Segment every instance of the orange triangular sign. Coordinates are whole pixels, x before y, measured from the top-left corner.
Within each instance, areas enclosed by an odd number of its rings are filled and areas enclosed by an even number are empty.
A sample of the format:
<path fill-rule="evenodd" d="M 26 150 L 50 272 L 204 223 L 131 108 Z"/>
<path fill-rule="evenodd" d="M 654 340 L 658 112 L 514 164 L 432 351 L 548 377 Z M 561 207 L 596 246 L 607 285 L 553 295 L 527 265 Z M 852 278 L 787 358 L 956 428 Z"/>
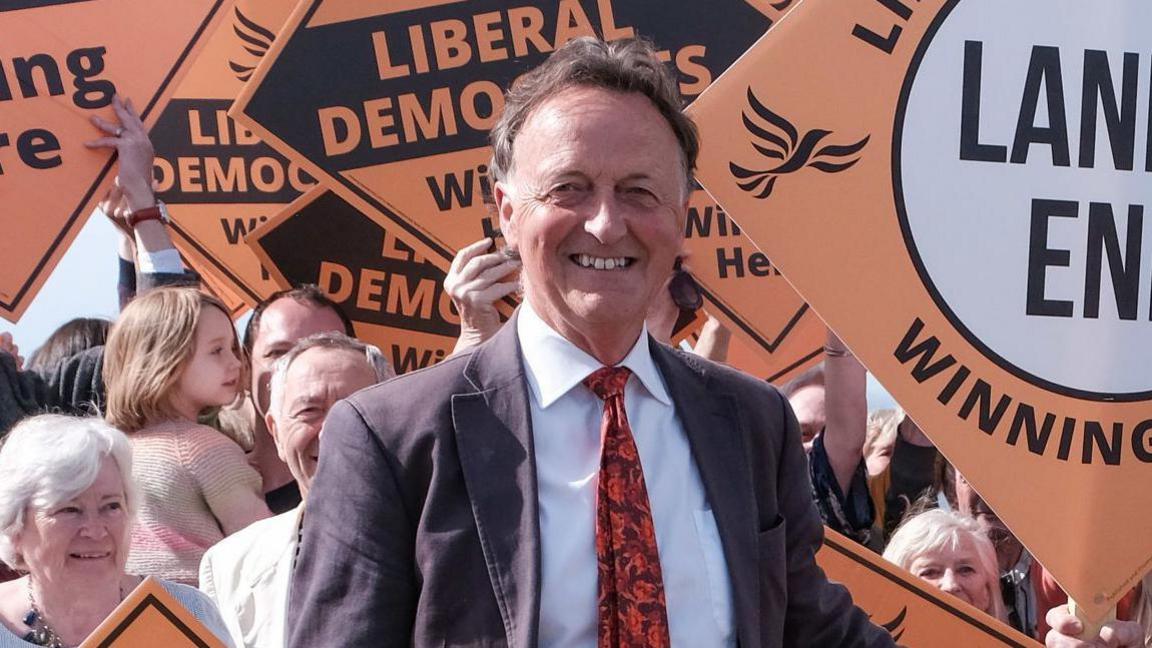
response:
<path fill-rule="evenodd" d="M 223 648 L 224 644 L 170 594 L 160 582 L 150 577 L 144 580 L 82 644 L 80 648 L 152 648 L 159 645 L 168 648 Z"/>
<path fill-rule="evenodd" d="M 105 135 L 88 122 L 93 113 L 115 122 L 110 104 L 115 93 L 132 100 L 147 125 L 154 124 L 187 64 L 197 56 L 201 36 L 215 27 L 231 0 L 185 0 L 175 3 L 138 0 L 57 0 L 51 1 L 19 0 L 2 3 L 0 20 L 0 148 L 0 268 L 0 316 L 15 322 L 20 317 L 82 226 L 116 172 L 112 154 L 108 149 L 88 150 L 82 143 Z"/>

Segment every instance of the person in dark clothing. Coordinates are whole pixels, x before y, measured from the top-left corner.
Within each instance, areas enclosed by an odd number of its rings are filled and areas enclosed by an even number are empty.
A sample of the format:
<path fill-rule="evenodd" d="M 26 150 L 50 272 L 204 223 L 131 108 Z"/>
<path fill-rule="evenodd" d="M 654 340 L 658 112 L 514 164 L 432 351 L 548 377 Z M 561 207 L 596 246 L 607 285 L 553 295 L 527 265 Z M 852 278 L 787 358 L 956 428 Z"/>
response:
<path fill-rule="evenodd" d="M 77 317 L 60 326 L 29 358 L 26 364 L 26 369 L 42 372 L 49 372 L 71 357 L 85 350 L 105 343 L 110 325 L 109 320 L 102 318 Z"/>
<path fill-rule="evenodd" d="M 866 370 L 833 331 L 828 330 L 825 345 L 826 361 L 804 372 L 781 388 L 795 410 L 808 456 L 809 476 L 814 501 L 824 523 L 834 530 L 864 545 L 870 545 L 876 511 L 869 496 L 867 476 L 862 450 L 864 445 L 867 419 Z"/>

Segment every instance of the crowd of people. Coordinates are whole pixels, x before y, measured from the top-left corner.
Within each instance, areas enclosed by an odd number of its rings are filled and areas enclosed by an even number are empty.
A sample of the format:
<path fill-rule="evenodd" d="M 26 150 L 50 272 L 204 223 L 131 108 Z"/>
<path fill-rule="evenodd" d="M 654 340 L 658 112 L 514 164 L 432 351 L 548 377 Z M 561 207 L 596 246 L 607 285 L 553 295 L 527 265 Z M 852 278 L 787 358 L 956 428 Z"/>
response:
<path fill-rule="evenodd" d="M 91 143 L 119 154 L 119 181 L 100 208 L 121 226 L 121 312 L 115 322 L 78 318 L 61 327 L 25 362 L 10 335 L 0 336 L 0 646 L 78 646 L 145 576 L 154 577 L 226 645 L 272 647 L 389 645 L 644 646 L 886 646 L 895 644 L 813 562 L 826 524 L 942 591 L 1052 646 L 1152 646 L 1152 582 L 1133 589 L 1099 637 L 1083 637 L 1058 585 L 915 423 L 900 410 L 868 411 L 865 368 L 830 330 L 823 362 L 778 389 L 724 365 L 730 332 L 710 318 L 690 350 L 671 345 L 674 327 L 701 304 L 682 252 L 684 210 L 699 142 L 669 72 L 647 42 L 577 39 L 514 82 L 493 135 L 493 200 L 508 247 L 487 238 L 460 250 L 444 285 L 462 319 L 455 353 L 432 368 L 397 377 L 377 348 L 358 340 L 346 312 L 313 285 L 274 293 L 256 306 L 240 339 L 224 305 L 201 289 L 173 247 L 151 185 L 152 146 L 132 103 L 115 99 L 116 122 L 93 119 L 104 136 Z M 495 303 L 516 292 L 524 301 L 511 320 L 502 318 Z"/>

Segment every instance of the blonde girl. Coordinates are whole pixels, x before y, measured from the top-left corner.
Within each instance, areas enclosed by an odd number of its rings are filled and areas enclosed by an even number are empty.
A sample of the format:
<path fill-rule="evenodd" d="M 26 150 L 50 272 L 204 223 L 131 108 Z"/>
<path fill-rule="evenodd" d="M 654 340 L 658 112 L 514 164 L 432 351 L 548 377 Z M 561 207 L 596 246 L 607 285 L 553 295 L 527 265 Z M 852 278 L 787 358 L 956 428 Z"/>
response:
<path fill-rule="evenodd" d="M 219 431 L 196 422 L 202 414 L 234 401 L 243 380 L 237 336 L 222 302 L 193 288 L 164 288 L 137 298 L 125 309 L 111 331 L 104 356 L 108 422 L 130 435 L 135 459 L 133 473 L 142 495 L 126 571 L 196 586 L 200 559 L 207 549 L 226 536 L 270 514 L 261 495 L 261 479 L 247 462 L 242 449 Z"/>

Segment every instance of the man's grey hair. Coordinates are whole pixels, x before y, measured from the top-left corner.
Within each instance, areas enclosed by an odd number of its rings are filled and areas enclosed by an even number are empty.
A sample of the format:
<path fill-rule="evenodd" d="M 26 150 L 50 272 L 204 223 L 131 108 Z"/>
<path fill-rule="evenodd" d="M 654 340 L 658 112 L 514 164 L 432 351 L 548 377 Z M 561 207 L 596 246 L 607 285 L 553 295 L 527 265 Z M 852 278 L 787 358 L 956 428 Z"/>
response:
<path fill-rule="evenodd" d="M 45 414 L 24 419 L 9 432 L 0 448 L 0 560 L 17 569 L 25 569 L 25 563 L 17 548 L 17 539 L 27 523 L 27 512 L 49 510 L 82 494 L 96 481 L 105 457 L 111 457 L 119 469 L 125 493 L 125 506 L 129 516 L 134 515 L 138 501 L 137 490 L 132 479 L 132 453 L 130 443 L 124 434 L 101 419 L 92 417 L 83 418 L 53 414 Z"/>
<path fill-rule="evenodd" d="M 489 173 L 493 182 L 507 180 L 513 170 L 513 143 L 532 112 L 547 99 L 568 88 L 581 86 L 607 89 L 623 93 L 640 93 L 650 100 L 668 123 L 680 146 L 687 193 L 691 188 L 699 147 L 699 138 L 695 125 L 682 111 L 683 101 L 675 74 L 657 57 L 655 47 L 647 40 L 635 38 L 606 42 L 590 37 L 583 37 L 571 41 L 556 51 L 541 65 L 519 77 L 506 92 L 503 110 L 497 123 L 489 134 L 493 152 Z"/>
<path fill-rule="evenodd" d="M 395 376 L 393 368 L 377 347 L 363 342 L 339 332 L 322 332 L 301 339 L 284 355 L 275 362 L 271 379 L 270 390 L 269 412 L 279 416 L 287 373 L 289 369 L 298 357 L 308 350 L 318 348 L 347 351 L 363 355 L 366 361 L 374 370 L 377 382 L 381 382 Z"/>

